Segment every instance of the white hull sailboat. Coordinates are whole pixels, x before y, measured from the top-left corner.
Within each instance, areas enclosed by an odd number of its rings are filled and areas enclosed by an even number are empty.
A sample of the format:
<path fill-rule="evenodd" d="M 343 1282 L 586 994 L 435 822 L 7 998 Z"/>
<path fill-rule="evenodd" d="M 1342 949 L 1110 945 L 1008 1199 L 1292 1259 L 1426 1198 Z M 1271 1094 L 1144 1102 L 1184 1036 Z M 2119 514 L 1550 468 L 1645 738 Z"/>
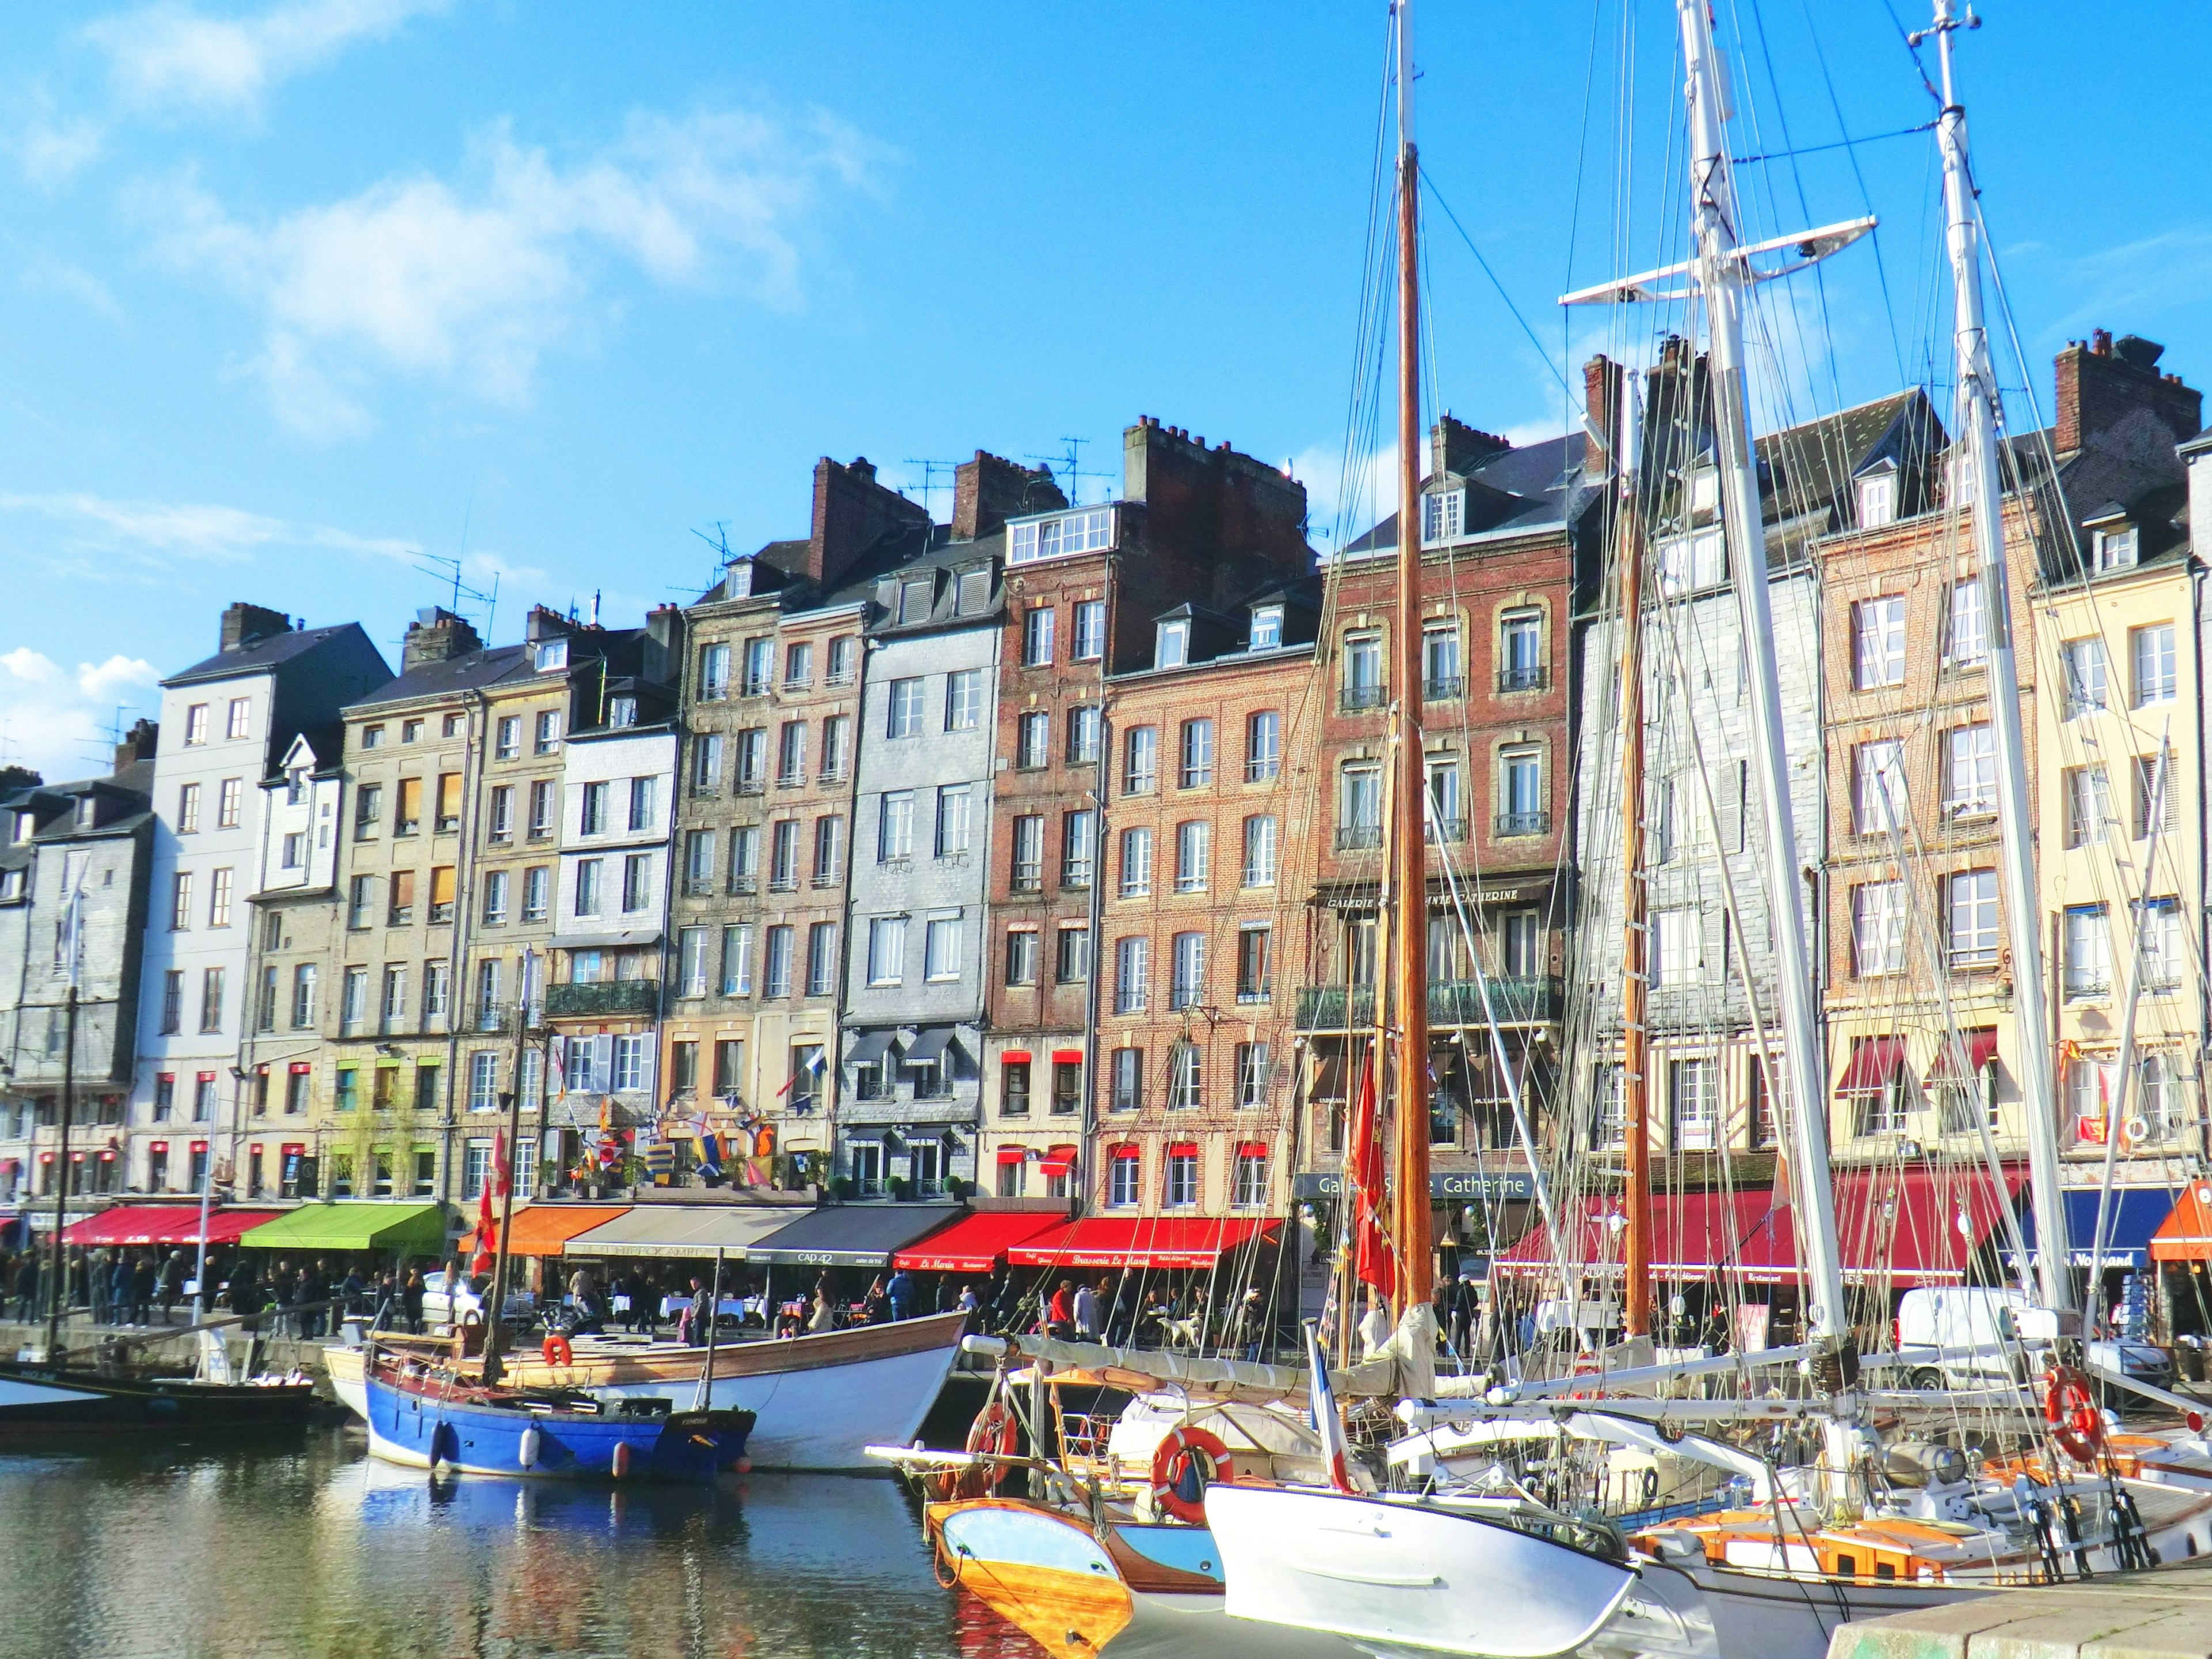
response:
<path fill-rule="evenodd" d="M 957 1358 L 964 1315 L 954 1314 L 783 1340 L 739 1342 L 716 1349 L 706 1404 L 715 1410 L 750 1409 L 757 1418 L 747 1455 L 757 1468 L 833 1471 L 879 1470 L 863 1451 L 871 1443 L 908 1443 L 935 1403 Z M 580 1388 L 607 1400 L 655 1396 L 687 1410 L 697 1402 L 703 1350 L 677 1343 L 584 1338 L 574 1340 L 573 1363 L 557 1364 L 526 1351 L 506 1360 L 506 1378 L 511 1386 Z M 358 1416 L 368 1420 L 364 1348 L 333 1344 L 324 1352 L 337 1396 Z"/>

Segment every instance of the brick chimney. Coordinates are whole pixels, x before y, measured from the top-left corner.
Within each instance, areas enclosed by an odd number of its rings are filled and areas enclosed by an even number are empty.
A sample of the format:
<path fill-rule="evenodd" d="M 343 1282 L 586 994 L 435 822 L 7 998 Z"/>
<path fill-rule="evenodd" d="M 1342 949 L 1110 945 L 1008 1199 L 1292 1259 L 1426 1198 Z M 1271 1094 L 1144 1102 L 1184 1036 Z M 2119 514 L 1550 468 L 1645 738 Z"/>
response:
<path fill-rule="evenodd" d="M 1621 365 L 1598 353 L 1583 364 L 1586 422 L 1584 435 L 1583 470 L 1586 479 L 1595 480 L 1609 475 L 1613 464 L 1611 452 L 1620 438 L 1624 372 Z"/>
<path fill-rule="evenodd" d="M 834 586 L 851 568 L 857 559 L 892 529 L 927 525 L 929 519 L 926 507 L 876 483 L 876 468 L 862 456 L 844 465 L 824 456 L 815 468 L 812 512 L 805 574 L 820 586 Z"/>
<path fill-rule="evenodd" d="M 416 619 L 407 629 L 403 641 L 401 672 L 404 673 L 428 664 L 447 662 L 483 649 L 483 641 L 471 623 L 456 614 L 440 607 L 430 607 L 418 611 Z"/>
<path fill-rule="evenodd" d="M 2072 454 L 2138 410 L 2150 413 L 2169 430 L 2177 444 L 2202 430 L 2202 392 L 2186 386 L 2178 374 L 2162 374 L 2155 367 L 2165 349 L 2157 343 L 2130 334 L 2115 340 L 2107 330 L 2097 329 L 2087 342 L 2071 342 L 2057 355 L 2054 447 L 2060 455 Z"/>
<path fill-rule="evenodd" d="M 140 718 L 129 730 L 122 739 L 115 745 L 113 771 L 118 775 L 139 762 L 153 758 L 157 752 L 159 724 L 151 719 Z"/>
<path fill-rule="evenodd" d="M 641 677 L 650 681 L 672 684 L 678 675 L 682 647 L 681 641 L 684 617 L 680 607 L 668 603 L 648 611 L 645 621 L 641 660 Z"/>
<path fill-rule="evenodd" d="M 291 631 L 289 614 L 246 602 L 234 602 L 222 613 L 219 649 L 224 653 L 233 653 L 261 640 Z"/>
<path fill-rule="evenodd" d="M 1069 504 L 1047 466 L 1029 469 L 978 448 L 972 461 L 962 463 L 956 469 L 951 534 L 954 541 L 970 541 L 1000 529 L 1008 518 L 1061 507 Z"/>
<path fill-rule="evenodd" d="M 1475 428 L 1445 413 L 1432 424 L 1430 435 L 1430 471 L 1432 476 L 1447 472 L 1466 474 L 1491 459 L 1510 449 L 1510 444 L 1504 438 Z"/>
<path fill-rule="evenodd" d="M 1124 495 L 1130 501 L 1145 503 L 1145 537 L 1156 548 L 1230 560 L 1257 557 L 1276 570 L 1304 574 L 1312 557 L 1303 531 L 1307 505 L 1305 487 L 1279 468 L 1233 449 L 1226 441 L 1211 450 L 1182 428 L 1168 427 L 1150 416 L 1125 429 Z M 1265 576 L 1261 572 L 1249 584 L 1255 587 Z"/>

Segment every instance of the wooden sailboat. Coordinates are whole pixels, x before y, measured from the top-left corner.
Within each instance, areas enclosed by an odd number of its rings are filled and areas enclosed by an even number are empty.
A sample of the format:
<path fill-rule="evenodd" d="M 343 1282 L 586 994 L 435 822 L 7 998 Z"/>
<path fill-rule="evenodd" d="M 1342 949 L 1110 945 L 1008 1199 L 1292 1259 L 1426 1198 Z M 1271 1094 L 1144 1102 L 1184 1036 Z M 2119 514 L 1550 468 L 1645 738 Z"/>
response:
<path fill-rule="evenodd" d="M 1876 1412 L 1909 1413 L 1916 1401 L 1868 1389 L 1846 1307 L 1826 1139 L 1826 1082 L 1790 807 L 1760 505 L 1747 396 L 1743 311 L 1749 288 L 1846 246 L 1872 227 L 1863 220 L 1749 246 L 1741 246 L 1711 15 L 1704 0 L 1677 0 L 1688 89 L 1693 258 L 1567 297 L 1568 304 L 1696 296 L 1707 320 L 1720 502 L 1747 665 L 1788 1096 L 1796 1248 L 1807 1288 L 1805 1359 L 1812 1397 L 1787 1402 L 1654 1400 L 1629 1376 L 1594 1377 L 1588 1404 L 1515 1398 L 1414 1413 L 1428 1434 L 1413 1455 L 1424 1493 L 1278 1492 L 1221 1486 L 1206 1498 L 1233 1618 L 1330 1630 L 1370 1646 L 1468 1655 L 1770 1653 L 1815 1659 L 1838 1621 L 2091 1573 L 2136 1571 L 2204 1548 L 2212 1513 L 2202 1493 L 2160 1492 L 2130 1481 L 2101 1450 L 2102 1419 L 2051 1412 L 2057 1443 L 1977 1467 L 1948 1447 L 1877 1508 L 1865 1507 L 1860 1472 L 1883 1451 Z M 1957 315 L 1963 468 L 1991 639 L 1990 691 L 2000 774 L 2007 907 L 2012 918 L 2044 1306 L 2063 1312 L 2069 1299 L 2028 823 L 1996 479 L 1995 385 L 1982 328 L 1977 241 L 1961 112 L 1952 87 L 1950 0 L 1937 0 L 1934 30 L 1943 63 L 1942 143 Z M 1684 1430 L 1753 1422 L 1763 1409 L 1786 1414 L 1820 1440 L 1817 1452 L 1780 1476 L 1761 1465 L 1761 1503 L 1580 1533 L 1560 1508 L 1510 1490 L 1453 1485 L 1453 1448 L 1468 1476 L 1495 1464 L 1498 1429 L 1520 1423 L 1661 1454 L 1698 1437 Z M 1632 1338 L 1650 1334 L 1650 1254 L 1638 799 L 1623 801 L 1626 904 L 1627 1328 Z M 1640 742 L 1638 539 L 1631 497 L 1622 609 L 1628 742 Z M 1400 1211 L 1407 1255 L 1425 1232 Z M 2019 1443 L 2034 1445 L 2043 1424 L 2021 1421 Z M 1709 1461 L 1728 1468 L 1729 1447 L 1713 1440 Z"/>

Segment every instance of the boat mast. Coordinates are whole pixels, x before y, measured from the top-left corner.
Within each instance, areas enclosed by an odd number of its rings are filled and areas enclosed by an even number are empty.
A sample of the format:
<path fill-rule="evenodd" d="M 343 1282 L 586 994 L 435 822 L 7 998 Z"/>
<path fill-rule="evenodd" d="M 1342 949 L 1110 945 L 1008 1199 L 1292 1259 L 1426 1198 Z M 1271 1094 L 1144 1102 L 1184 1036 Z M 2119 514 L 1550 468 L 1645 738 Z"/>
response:
<path fill-rule="evenodd" d="M 1749 677 L 1749 698 L 1768 854 L 1765 875 L 1786 1060 L 1794 1159 L 1802 1201 L 1793 1207 L 1794 1229 L 1810 1301 L 1805 1318 L 1807 1340 L 1817 1348 L 1839 1352 L 1848 1340 L 1849 1322 L 1844 1295 L 1824 1120 L 1826 1066 L 1814 1015 L 1813 987 L 1770 603 L 1768 568 L 1747 404 L 1743 311 L 1753 275 L 1740 249 L 1738 210 L 1725 136 L 1723 97 L 1707 0 L 1675 0 L 1687 71 L 1695 279 L 1706 313 L 1722 513 Z M 1856 1370 L 1846 1363 L 1843 1380 Z"/>
<path fill-rule="evenodd" d="M 1650 1335 L 1652 1297 L 1650 1182 L 1647 890 L 1644 880 L 1644 715 L 1641 659 L 1641 601 L 1645 550 L 1630 431 L 1626 373 L 1620 374 L 1620 416 L 1607 437 L 1616 450 L 1613 458 L 1620 542 L 1621 721 L 1620 799 L 1623 889 L 1622 1073 L 1626 1175 L 1624 1249 L 1625 1334 L 1629 1339 Z"/>
<path fill-rule="evenodd" d="M 52 1288 L 46 1347 L 47 1364 L 60 1363 L 60 1326 L 67 1310 L 68 1279 L 65 1248 L 66 1205 L 72 1181 L 70 1145 L 75 1102 L 75 1064 L 82 943 L 82 887 L 68 896 L 67 986 L 65 994 L 64 1073 L 57 1157 L 56 1209 L 52 1257 L 47 1265 Z"/>
<path fill-rule="evenodd" d="M 1954 497 L 1969 507 L 1987 634 L 1987 682 L 1997 769 L 2003 897 L 2009 935 L 2022 1101 L 2027 1123 L 2039 1287 L 2045 1307 L 2060 1311 L 2073 1306 L 2069 1245 L 2062 1192 L 2050 1024 L 2046 1003 L 2017 666 L 2009 611 L 1996 436 L 1999 407 L 1983 310 L 1980 232 L 1975 210 L 1964 111 L 1955 94 L 1951 36 L 1960 27 L 1978 27 L 1978 17 L 1955 15 L 1952 0 L 1933 0 L 1942 108 L 1938 125 L 1954 292 L 1958 431 L 1954 475 Z"/>
<path fill-rule="evenodd" d="M 534 950 L 526 950 L 520 961 L 514 1016 L 516 1036 L 512 1088 L 507 1099 L 507 1146 L 493 1176 L 499 1182 L 501 1203 L 498 1238 L 485 1322 L 482 1372 L 486 1385 L 496 1385 L 504 1372 L 501 1355 L 501 1317 L 506 1302 L 514 1202 L 514 1169 L 520 1157 L 520 1119 L 524 1091 L 524 1060 L 527 1046 L 532 971 L 538 959 Z"/>
<path fill-rule="evenodd" d="M 1396 925 L 1391 929 L 1391 980 L 1398 1026 L 1395 1240 L 1399 1255 L 1396 1303 L 1400 1313 L 1429 1304 L 1433 1289 L 1433 1253 L 1429 1191 L 1428 1024 L 1426 959 L 1427 886 L 1424 835 L 1426 785 L 1421 720 L 1422 675 L 1419 576 L 1422 538 L 1421 464 L 1424 446 L 1420 419 L 1417 243 L 1419 167 L 1414 141 L 1411 0 L 1395 0 L 1398 134 L 1399 486 L 1396 629 L 1397 743 L 1392 851 Z"/>

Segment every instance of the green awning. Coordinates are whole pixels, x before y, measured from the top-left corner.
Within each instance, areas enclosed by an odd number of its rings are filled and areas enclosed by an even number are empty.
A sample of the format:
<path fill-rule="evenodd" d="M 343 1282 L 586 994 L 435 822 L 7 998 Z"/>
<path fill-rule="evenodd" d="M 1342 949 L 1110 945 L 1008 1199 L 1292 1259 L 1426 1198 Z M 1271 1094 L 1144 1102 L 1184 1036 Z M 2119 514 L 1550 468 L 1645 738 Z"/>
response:
<path fill-rule="evenodd" d="M 443 1207 L 435 1204 L 403 1204 L 359 1201 L 307 1204 L 245 1233 L 239 1242 L 246 1248 L 268 1249 L 384 1250 L 440 1255 L 447 1249 L 447 1230 Z"/>

